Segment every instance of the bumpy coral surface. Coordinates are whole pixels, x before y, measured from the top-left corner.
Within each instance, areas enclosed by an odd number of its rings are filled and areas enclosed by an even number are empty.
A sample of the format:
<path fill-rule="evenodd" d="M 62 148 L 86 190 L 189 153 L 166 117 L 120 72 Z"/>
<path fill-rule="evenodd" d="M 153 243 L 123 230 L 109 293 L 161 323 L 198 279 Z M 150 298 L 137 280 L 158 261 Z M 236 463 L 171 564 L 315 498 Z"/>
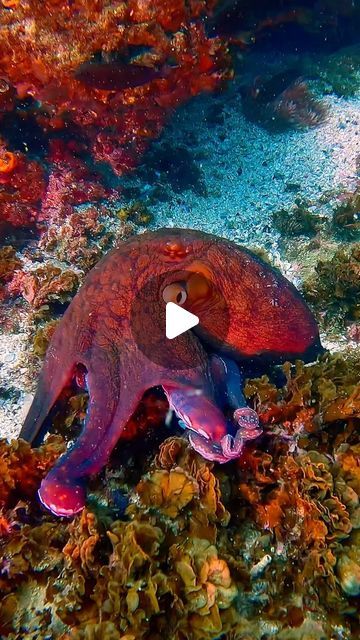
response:
<path fill-rule="evenodd" d="M 190 448 L 185 438 L 173 435 L 146 452 L 123 444 L 101 477 L 94 480 L 87 508 L 72 521 L 55 518 L 41 510 L 36 493 L 44 474 L 65 447 L 61 436 L 53 436 L 38 450 L 32 451 L 23 442 L 1 443 L 1 561 L 0 584 L 3 596 L 0 608 L 1 638 L 36 638 L 137 640 L 143 639 L 201 640 L 222 637 L 256 639 L 268 634 L 281 638 L 355 638 L 359 623 L 360 568 L 359 547 L 360 509 L 360 450 L 359 440 L 360 410 L 360 359 L 326 355 L 314 365 L 284 365 L 285 386 L 277 386 L 265 376 L 248 381 L 245 389 L 263 424 L 266 435 L 248 447 L 242 459 L 223 468 L 205 460 Z M 68 403 L 69 416 L 75 403 Z"/>
<path fill-rule="evenodd" d="M 20 2 L 7 11 L 2 9 L 0 16 L 0 66 L 2 82 L 2 112 L 7 112 L 16 101 L 30 98 L 35 119 L 48 133 L 66 129 L 81 134 L 84 145 L 95 161 L 109 163 L 115 173 L 120 174 L 134 167 L 151 139 L 159 135 L 169 113 L 181 103 L 200 92 L 215 89 L 225 76 L 228 62 L 226 49 L 219 39 L 209 39 L 199 21 L 200 17 L 211 11 L 215 3 L 211 0 L 195 0 L 188 3 L 181 0 L 176 2 L 160 0 L 123 2 L 106 0 L 69 2 L 65 0 L 48 0 L 40 4 L 30 1 Z M 125 64 L 129 74 L 138 68 L 144 71 L 132 87 L 119 80 L 119 68 Z M 11 155 L 7 151 L 1 161 L 10 167 Z M 104 80 L 109 74 L 115 78 L 109 86 Z M 89 64 L 89 73 L 83 71 L 83 64 Z M 103 79 L 100 83 L 96 81 L 97 75 Z M 121 62 L 115 57 L 115 53 L 120 56 Z"/>

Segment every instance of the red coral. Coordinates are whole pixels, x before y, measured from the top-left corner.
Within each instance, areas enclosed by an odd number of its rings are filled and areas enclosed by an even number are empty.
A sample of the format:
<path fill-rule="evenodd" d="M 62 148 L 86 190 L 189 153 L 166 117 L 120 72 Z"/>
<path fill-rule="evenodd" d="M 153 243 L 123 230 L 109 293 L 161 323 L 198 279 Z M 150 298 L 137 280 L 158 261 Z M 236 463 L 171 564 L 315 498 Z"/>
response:
<path fill-rule="evenodd" d="M 45 304 L 55 300 L 67 301 L 75 293 L 79 283 L 78 275 L 71 271 L 63 271 L 59 268 L 52 265 L 46 265 L 38 268 L 34 271 L 30 272 L 17 271 L 8 287 L 8 292 L 13 295 L 21 294 L 30 305 L 34 308 L 38 308 Z"/>
<path fill-rule="evenodd" d="M 3 158 L 6 156 L 3 161 L 7 168 L 0 172 L 0 200 L 1 212 L 0 227 L 6 225 L 10 225 L 15 227 L 32 225 L 36 220 L 38 216 L 41 200 L 45 187 L 45 178 L 44 171 L 38 162 L 29 160 L 21 153 L 11 154 L 9 160 L 9 152 L 2 153 Z"/>
<path fill-rule="evenodd" d="M 226 47 L 216 38 L 208 38 L 202 25 L 195 22 L 200 16 L 211 12 L 215 4 L 214 0 L 132 0 L 127 3 L 110 4 L 104 0 L 89 3 L 84 0 L 62 4 L 61 11 L 54 11 L 55 0 L 47 0 L 44 5 L 21 3 L 15 12 L 3 12 L 0 16 L 0 66 L 6 76 L 6 87 L 10 92 L 15 90 L 19 98 L 31 97 L 41 102 L 41 111 L 35 111 L 35 117 L 44 129 L 51 130 L 75 125 L 80 128 L 85 145 L 97 161 L 108 162 L 118 176 L 136 166 L 151 139 L 159 135 L 171 110 L 198 93 L 215 89 L 226 76 L 229 60 Z M 164 68 L 164 73 L 143 85 L 123 90 L 107 91 L 88 86 L 75 76 L 80 65 L 90 61 L 97 52 L 127 51 L 131 45 L 152 47 L 136 61 L 147 66 Z M 174 67 L 164 66 L 170 56 Z M 25 28 L 31 22 L 33 29 Z"/>

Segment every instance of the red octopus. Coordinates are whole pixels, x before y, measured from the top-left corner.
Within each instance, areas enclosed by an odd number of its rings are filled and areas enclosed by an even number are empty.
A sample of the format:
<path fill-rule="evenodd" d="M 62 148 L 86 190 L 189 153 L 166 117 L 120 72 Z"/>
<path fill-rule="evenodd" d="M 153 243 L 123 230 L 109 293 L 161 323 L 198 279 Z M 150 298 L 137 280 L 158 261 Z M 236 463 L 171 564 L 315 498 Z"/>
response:
<path fill-rule="evenodd" d="M 224 239 L 195 230 L 163 229 L 131 238 L 105 256 L 93 269 L 67 310 L 50 343 L 34 400 L 20 435 L 35 445 L 42 441 L 46 418 L 62 392 L 75 378 L 79 369 L 86 372 L 85 379 L 89 395 L 89 408 L 82 432 L 75 443 L 58 461 L 42 482 L 39 492 L 42 503 L 56 515 L 71 516 L 82 509 L 85 503 L 87 478 L 103 468 L 146 390 L 161 384 L 170 404 L 186 429 L 193 447 L 205 457 L 223 463 L 240 455 L 245 441 L 258 436 L 261 431 L 256 413 L 247 407 L 241 388 L 243 366 L 254 358 L 266 359 L 276 363 L 288 358 L 310 357 L 321 349 L 317 325 L 312 314 L 293 285 L 279 273 L 250 252 Z M 174 302 L 200 317 L 199 325 L 172 341 L 165 338 L 164 318 L 166 302 Z"/>

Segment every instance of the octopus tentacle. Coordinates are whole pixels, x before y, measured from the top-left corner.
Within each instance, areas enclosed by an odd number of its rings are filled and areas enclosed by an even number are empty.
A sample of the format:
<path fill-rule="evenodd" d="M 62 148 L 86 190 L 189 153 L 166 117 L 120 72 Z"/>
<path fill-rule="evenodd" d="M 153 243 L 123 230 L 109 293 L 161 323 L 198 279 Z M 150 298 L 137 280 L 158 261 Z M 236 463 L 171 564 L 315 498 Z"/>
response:
<path fill-rule="evenodd" d="M 214 384 L 214 388 L 218 404 L 224 408 L 235 410 L 246 405 L 246 401 L 242 392 L 243 382 L 243 377 L 237 364 L 234 360 L 219 354 L 212 354 L 210 357 L 210 374 Z"/>
<path fill-rule="evenodd" d="M 88 475 L 98 472 L 105 464 L 113 446 L 108 441 L 109 432 L 119 401 L 119 377 L 118 362 L 109 358 L 105 351 L 97 349 L 91 355 L 88 368 L 87 381 L 89 396 L 89 409 L 82 432 L 76 442 L 66 453 L 61 456 L 53 468 L 42 482 L 39 491 L 39 497 L 44 505 L 57 515 L 71 516 L 82 509 L 85 503 L 85 479 Z M 125 422 L 128 417 L 129 406 L 126 402 L 126 414 Z M 99 375 L 100 371 L 104 374 Z"/>
<path fill-rule="evenodd" d="M 252 409 L 248 407 L 240 407 L 234 411 L 233 417 L 238 427 L 237 437 L 239 434 L 243 440 L 251 440 L 257 438 L 262 432 L 262 430 L 257 413 Z"/>

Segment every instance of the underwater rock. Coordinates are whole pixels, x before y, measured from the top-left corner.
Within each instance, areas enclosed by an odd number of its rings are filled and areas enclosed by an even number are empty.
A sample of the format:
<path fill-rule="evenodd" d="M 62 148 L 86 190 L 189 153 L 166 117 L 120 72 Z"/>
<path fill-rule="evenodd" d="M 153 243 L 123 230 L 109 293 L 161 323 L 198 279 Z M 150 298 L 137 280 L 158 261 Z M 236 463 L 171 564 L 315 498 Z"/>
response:
<path fill-rule="evenodd" d="M 0 42 L 2 74 L 6 80 L 4 96 L 16 95 L 17 100 L 34 98 L 33 115 L 38 123 L 48 132 L 63 130 L 73 131 L 75 141 L 79 131 L 88 151 L 96 162 L 107 162 L 118 176 L 135 166 L 153 138 L 160 134 L 170 112 L 179 105 L 202 91 L 211 91 L 220 86 L 228 74 L 229 59 L 226 46 L 219 38 L 207 38 L 202 24 L 196 19 L 209 13 L 212 5 L 204 0 L 188 4 L 181 0 L 173 8 L 173 2 L 155 0 L 151 4 L 134 0 L 129 3 L 120 2 L 110 7 L 103 2 L 90 5 L 82 0 L 75 6 L 70 4 L 64 11 L 53 12 L 54 0 L 47 0 L 44 11 L 35 6 L 19 3 L 15 10 L 1 10 Z M 141 46 L 146 50 L 136 58 L 136 65 L 148 69 L 148 82 L 127 87 L 121 86 L 109 87 L 105 81 L 109 65 L 116 68 L 116 63 L 105 59 L 113 53 L 121 54 L 123 68 L 132 71 L 131 48 Z M 97 64 L 99 82 L 84 83 L 84 68 Z M 156 71 L 157 67 L 163 68 L 171 54 L 170 71 L 161 77 Z M 12 101 L 3 97 L 5 110 L 11 109 Z M 33 37 L 33 30 L 42 35 L 40 39 Z M 33 29 L 27 30 L 27 24 L 33 24 Z"/>
<path fill-rule="evenodd" d="M 320 91 L 325 94 L 333 93 L 340 97 L 350 98 L 357 94 L 360 90 L 360 46 L 357 44 L 353 46 L 340 48 L 331 55 L 311 57 L 305 65 L 309 73 L 317 78 L 316 81 Z"/>
<path fill-rule="evenodd" d="M 162 143 L 154 145 L 147 155 L 146 164 L 142 169 L 143 176 L 150 183 L 159 181 L 163 184 L 169 184 L 175 193 L 181 193 L 184 191 L 190 190 L 199 195 L 205 197 L 207 194 L 203 173 L 200 166 L 189 149 L 183 145 L 169 144 Z"/>

